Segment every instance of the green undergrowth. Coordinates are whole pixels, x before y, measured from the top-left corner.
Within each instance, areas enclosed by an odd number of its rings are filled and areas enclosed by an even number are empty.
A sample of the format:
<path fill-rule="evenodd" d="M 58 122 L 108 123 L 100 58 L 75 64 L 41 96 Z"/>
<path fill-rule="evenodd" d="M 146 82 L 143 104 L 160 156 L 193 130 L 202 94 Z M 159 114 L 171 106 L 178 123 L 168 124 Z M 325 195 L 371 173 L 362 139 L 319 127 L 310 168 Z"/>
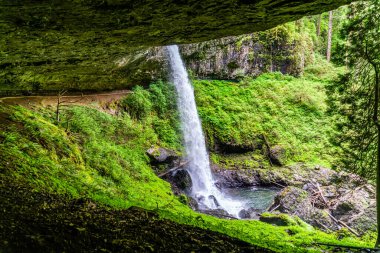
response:
<path fill-rule="evenodd" d="M 187 224 L 224 233 L 251 243 L 280 252 L 311 252 L 319 250 L 311 246 L 316 242 L 336 243 L 368 246 L 370 242 L 363 242 L 348 236 L 339 241 L 336 234 L 326 234 L 314 229 L 291 224 L 283 227 L 278 227 L 257 221 L 233 220 L 225 220 L 197 213 L 182 203 L 179 197 L 173 195 L 169 184 L 157 177 L 151 168 L 145 152 L 151 145 L 160 145 L 160 140 L 152 125 L 152 121 L 156 116 L 153 110 L 143 119 L 133 119 L 127 112 L 114 117 L 98 110 L 82 106 L 68 107 L 64 113 L 62 122 L 57 125 L 54 119 L 54 111 L 50 109 L 39 109 L 31 110 L 18 106 L 14 107 L 1 105 L 0 110 L 1 123 L 0 128 L 0 176 L 21 185 L 28 185 L 36 191 L 52 192 L 62 194 L 74 199 L 85 197 L 117 209 L 122 209 L 135 206 L 154 211 L 162 217 L 183 224 Z"/>
<path fill-rule="evenodd" d="M 338 149 L 330 144 L 329 137 L 333 130 L 330 117 L 326 113 L 327 106 L 326 102 L 325 85 L 333 77 L 326 72 L 329 66 L 310 70 L 302 79 L 276 73 L 264 74 L 255 79 L 251 78 L 246 78 L 239 82 L 208 80 L 194 80 L 198 108 L 204 130 L 211 147 L 216 143 L 226 143 L 243 146 L 255 146 L 259 143 L 264 146 L 264 135 L 270 146 L 278 145 L 285 149 L 285 158 L 286 164 L 301 162 L 313 164 L 320 164 L 328 166 L 334 163 L 334 157 Z M 260 160 L 260 153 L 253 153 L 251 161 Z M 317 80 L 313 77 L 326 74 L 325 81 Z M 221 159 L 216 154 L 215 159 Z"/>

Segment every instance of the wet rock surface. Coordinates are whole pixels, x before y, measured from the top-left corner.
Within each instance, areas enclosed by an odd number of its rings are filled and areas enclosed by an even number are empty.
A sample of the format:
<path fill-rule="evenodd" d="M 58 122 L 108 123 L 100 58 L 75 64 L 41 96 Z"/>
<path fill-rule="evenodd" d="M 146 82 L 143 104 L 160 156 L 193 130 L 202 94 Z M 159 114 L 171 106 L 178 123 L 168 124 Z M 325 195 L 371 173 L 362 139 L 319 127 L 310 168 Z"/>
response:
<path fill-rule="evenodd" d="M 160 147 L 155 146 L 145 151 L 150 159 L 150 162 L 156 173 L 159 177 L 167 181 L 171 184 L 173 193 L 177 195 L 185 194 L 191 190 L 192 184 L 192 180 L 189 173 L 186 169 L 187 162 L 182 160 L 182 159 L 175 151 L 168 149 Z"/>
<path fill-rule="evenodd" d="M 217 179 L 217 185 L 221 188 L 230 188 L 245 187 L 256 186 L 260 184 L 260 180 L 259 176 L 257 172 L 253 170 L 228 170 L 222 169 L 214 165 L 212 168 L 215 175 Z"/>
<path fill-rule="evenodd" d="M 186 170 L 182 169 L 181 169 L 167 175 L 166 177 L 170 183 L 171 182 L 175 185 L 182 191 L 186 191 L 190 190 L 192 185 L 192 181 L 190 175 Z"/>
<path fill-rule="evenodd" d="M 256 209 L 252 207 L 247 209 L 243 209 L 238 213 L 239 218 L 244 219 L 258 219 L 261 212 L 261 210 Z"/>
<path fill-rule="evenodd" d="M 363 184 L 362 180 L 355 175 L 330 171 L 329 173 L 325 173 L 325 177 L 315 177 L 305 184 L 302 188 L 291 186 L 284 188 L 276 197 L 271 209 L 287 214 L 296 215 L 310 224 L 323 230 L 338 230 L 341 228 L 348 228 L 353 230 L 359 235 L 369 231 L 375 231 L 376 227 L 375 202 L 375 191 L 373 186 L 369 184 Z M 347 181 L 341 184 L 335 184 L 333 180 L 340 177 L 347 178 Z M 326 172 L 327 168 L 322 170 Z"/>
<path fill-rule="evenodd" d="M 205 210 L 198 210 L 199 212 L 210 215 L 220 218 L 227 219 L 236 219 L 236 218 L 232 216 L 227 212 L 223 209 L 207 209 Z"/>
<path fill-rule="evenodd" d="M 337 172 L 321 166 L 317 166 L 310 168 L 303 164 L 299 164 L 287 167 L 278 167 L 274 169 L 266 169 L 260 168 L 247 170 L 243 169 L 229 170 L 225 169 L 220 166 L 213 166 L 213 171 L 217 178 L 219 186 L 230 188 L 245 186 L 282 186 L 283 189 L 277 195 L 273 204 L 268 210 L 274 213 L 283 213 L 297 216 L 309 224 L 326 231 L 330 230 L 334 231 L 347 227 L 353 230 L 360 235 L 366 232 L 376 230 L 375 190 L 373 186 L 356 175 L 344 172 Z M 240 217 L 245 218 L 256 217 L 257 213 L 242 209 Z"/>

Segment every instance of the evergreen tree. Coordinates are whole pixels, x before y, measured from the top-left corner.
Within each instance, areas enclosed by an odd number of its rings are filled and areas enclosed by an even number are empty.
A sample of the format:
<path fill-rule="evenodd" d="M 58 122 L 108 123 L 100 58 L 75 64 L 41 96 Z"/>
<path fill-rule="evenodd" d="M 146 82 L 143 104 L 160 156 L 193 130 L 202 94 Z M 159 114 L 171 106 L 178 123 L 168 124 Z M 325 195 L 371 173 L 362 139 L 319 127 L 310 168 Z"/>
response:
<path fill-rule="evenodd" d="M 377 209 L 378 231 L 378 239 L 375 246 L 380 246 L 379 236 L 380 226 L 380 151 L 379 93 L 380 77 L 380 0 L 371 0 L 373 1 L 359 2 L 351 5 L 349 15 L 349 22 L 345 28 L 345 32 L 348 42 L 346 46 L 348 61 L 349 73 L 338 82 L 331 87 L 332 110 L 339 112 L 337 119 L 338 135 L 336 140 L 344 150 L 346 155 L 343 160 L 344 166 L 348 169 L 369 179 L 376 180 L 377 186 Z"/>

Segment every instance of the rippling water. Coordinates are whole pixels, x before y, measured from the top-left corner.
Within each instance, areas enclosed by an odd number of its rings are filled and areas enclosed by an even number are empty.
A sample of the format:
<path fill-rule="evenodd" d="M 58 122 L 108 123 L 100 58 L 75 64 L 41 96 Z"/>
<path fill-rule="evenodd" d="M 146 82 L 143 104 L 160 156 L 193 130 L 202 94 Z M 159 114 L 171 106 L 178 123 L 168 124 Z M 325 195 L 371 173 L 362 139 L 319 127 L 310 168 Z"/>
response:
<path fill-rule="evenodd" d="M 280 190 L 279 188 L 269 187 L 251 187 L 249 188 L 239 188 L 223 189 L 223 192 L 231 197 L 235 200 L 245 203 L 245 208 L 255 208 L 259 212 L 263 212 L 267 210 L 272 204 L 276 195 Z"/>

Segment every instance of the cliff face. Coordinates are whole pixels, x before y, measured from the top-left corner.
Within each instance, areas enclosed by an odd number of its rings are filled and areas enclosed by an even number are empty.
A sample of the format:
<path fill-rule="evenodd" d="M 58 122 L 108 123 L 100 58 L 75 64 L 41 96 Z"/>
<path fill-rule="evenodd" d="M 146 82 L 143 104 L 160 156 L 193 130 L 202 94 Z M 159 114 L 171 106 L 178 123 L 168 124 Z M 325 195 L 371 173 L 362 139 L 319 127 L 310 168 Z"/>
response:
<path fill-rule="evenodd" d="M 224 0 L 206 1 L 184 0 L 145 0 L 141 1 L 123 0 L 43 0 L 33 1 L 11 0 L 0 0 L 0 89 L 11 89 L 15 87 L 39 89 L 62 88 L 92 89 L 119 88 L 128 86 L 129 80 L 124 74 L 118 71 L 118 65 L 114 63 L 120 58 L 139 48 L 172 44 L 194 43 L 229 36 L 234 36 L 269 29 L 279 24 L 299 19 L 303 16 L 320 13 L 351 2 L 351 0 L 339 0 L 335 1 L 319 0 L 290 1 L 276 0 Z"/>
<path fill-rule="evenodd" d="M 295 32 L 290 28 L 295 28 L 297 24 L 291 23 L 264 32 L 260 32 L 239 36 L 234 36 L 198 43 L 181 45 L 180 49 L 182 57 L 185 62 L 187 69 L 194 77 L 202 79 L 239 79 L 245 76 L 257 76 L 263 73 L 272 72 L 280 72 L 294 76 L 298 76 L 302 74 L 305 66 L 312 60 L 313 54 L 313 42 L 308 33 L 306 36 L 299 36 L 303 33 L 302 28 Z M 154 47 L 147 50 L 140 50 L 129 54 L 118 60 L 118 73 L 124 73 L 129 83 L 147 85 L 156 79 L 161 79 L 165 80 L 169 77 L 166 52 L 164 47 Z"/>
<path fill-rule="evenodd" d="M 312 42 L 309 40 L 306 46 L 301 44 L 301 41 L 294 39 L 289 39 L 285 31 L 276 34 L 276 37 L 271 36 L 279 30 L 270 30 L 266 32 L 255 33 L 243 36 L 231 37 L 194 44 L 185 45 L 181 46 L 181 52 L 188 69 L 191 70 L 192 74 L 199 78 L 230 79 L 238 79 L 244 76 L 257 76 L 263 73 L 270 72 L 280 72 L 295 76 L 302 74 L 305 64 L 309 59 L 312 52 L 307 50 L 312 48 Z"/>

